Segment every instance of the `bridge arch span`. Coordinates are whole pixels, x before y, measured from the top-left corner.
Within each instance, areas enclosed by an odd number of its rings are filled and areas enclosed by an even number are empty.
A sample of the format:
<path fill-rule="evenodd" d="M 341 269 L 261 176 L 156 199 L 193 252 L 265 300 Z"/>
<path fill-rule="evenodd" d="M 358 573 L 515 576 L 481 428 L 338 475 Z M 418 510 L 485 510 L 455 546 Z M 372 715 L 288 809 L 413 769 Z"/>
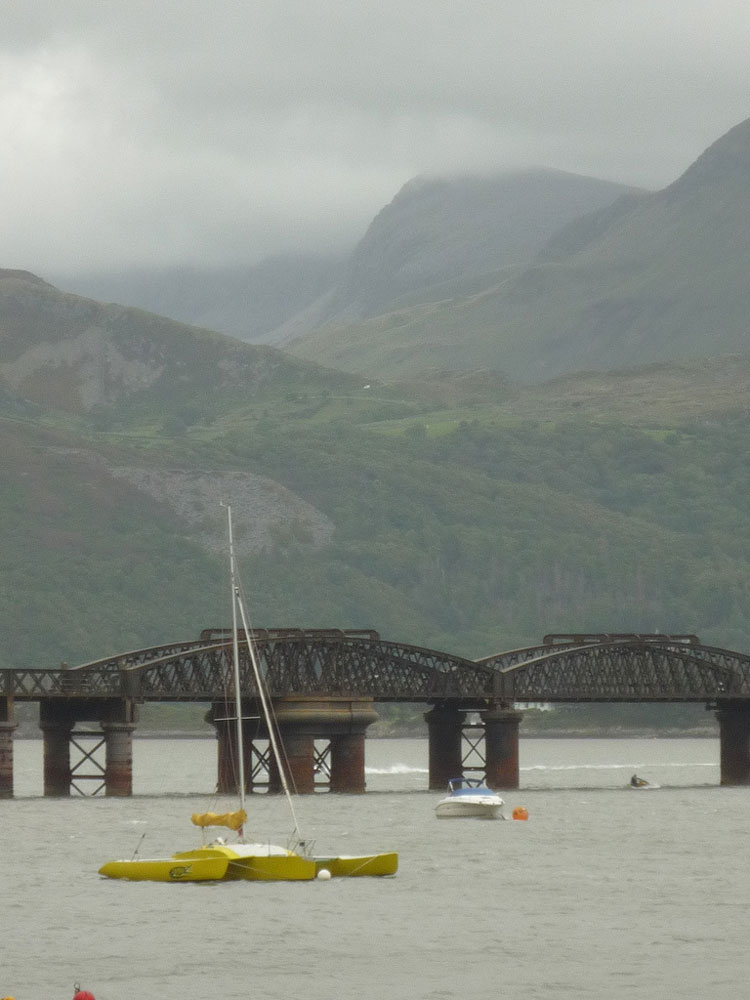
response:
<path fill-rule="evenodd" d="M 421 702 L 462 699 L 493 698 L 497 674 L 492 668 L 458 656 L 422 647 L 383 640 L 375 633 L 365 634 L 331 630 L 285 630 L 284 634 L 269 634 L 260 629 L 252 639 L 262 677 L 272 697 L 330 695 L 352 695 L 380 701 Z M 82 684 L 88 675 L 90 689 L 114 690 L 119 682 L 129 696 L 147 701 L 172 700 L 211 700 L 226 696 L 231 689 L 233 646 L 229 640 L 202 642 L 130 654 L 127 660 L 117 657 L 79 668 Z M 247 644 L 244 638 L 238 644 L 242 696 L 258 696 Z"/>
<path fill-rule="evenodd" d="M 650 702 L 656 701 L 712 703 L 729 698 L 735 699 L 750 696 L 749 676 L 745 657 L 709 647 L 636 638 L 632 639 L 534 647 L 485 659 L 482 663 L 498 671 L 501 679 L 497 687 L 503 700 L 513 702 Z"/>

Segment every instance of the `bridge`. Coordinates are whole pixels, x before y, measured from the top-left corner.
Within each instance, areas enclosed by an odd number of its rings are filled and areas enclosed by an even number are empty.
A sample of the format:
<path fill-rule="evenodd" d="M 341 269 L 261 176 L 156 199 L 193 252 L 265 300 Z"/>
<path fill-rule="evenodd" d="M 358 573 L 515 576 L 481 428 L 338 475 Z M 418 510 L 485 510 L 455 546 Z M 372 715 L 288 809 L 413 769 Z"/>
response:
<path fill-rule="evenodd" d="M 497 788 L 519 788 L 518 743 L 522 704 L 596 702 L 700 702 L 715 711 L 719 722 L 721 784 L 750 785 L 750 656 L 702 644 L 696 635 L 558 634 L 545 636 L 540 645 L 498 653 L 476 661 L 433 650 L 384 640 L 373 630 L 257 629 L 251 637 L 286 752 L 285 773 L 298 792 L 309 793 L 323 787 L 344 792 L 364 792 L 364 749 L 366 728 L 377 719 L 374 701 L 426 704 L 429 750 L 429 786 L 437 789 L 468 767 L 464 750 L 468 728 L 482 732 L 469 738 L 475 749 L 483 738 L 481 769 L 488 783 Z M 132 794 L 132 739 L 140 703 L 183 701 L 208 704 L 218 740 L 218 790 L 234 791 L 237 762 L 233 738 L 233 636 L 229 629 L 205 629 L 196 640 L 160 645 L 72 667 L 0 670 L 0 798 L 13 795 L 14 702 L 38 701 L 44 744 L 44 795 L 67 795 L 85 779 L 99 782 L 94 790 L 120 796 Z M 239 642 L 243 724 L 249 790 L 279 790 L 282 782 L 268 750 L 247 643 Z M 103 748 L 106 763 L 89 776 L 70 764 L 71 745 L 79 750 L 84 764 L 95 765 L 97 749 Z M 95 723 L 99 729 L 76 730 L 81 723 Z"/>

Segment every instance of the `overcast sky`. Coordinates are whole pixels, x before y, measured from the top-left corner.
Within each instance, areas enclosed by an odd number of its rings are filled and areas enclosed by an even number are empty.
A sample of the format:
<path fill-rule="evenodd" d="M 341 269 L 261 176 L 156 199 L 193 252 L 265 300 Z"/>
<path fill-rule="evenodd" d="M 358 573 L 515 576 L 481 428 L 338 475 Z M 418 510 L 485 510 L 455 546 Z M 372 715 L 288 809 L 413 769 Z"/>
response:
<path fill-rule="evenodd" d="M 538 165 L 656 188 L 673 181 L 711 143 L 750 114 L 750 4 L 743 0 L 312 0 L 4 0 L 0 44 L 0 184 L 4 201 L 1 267 L 23 267 L 39 274 L 140 266 L 251 263 L 275 253 L 346 248 L 361 236 L 374 214 L 415 174 L 492 170 Z"/>

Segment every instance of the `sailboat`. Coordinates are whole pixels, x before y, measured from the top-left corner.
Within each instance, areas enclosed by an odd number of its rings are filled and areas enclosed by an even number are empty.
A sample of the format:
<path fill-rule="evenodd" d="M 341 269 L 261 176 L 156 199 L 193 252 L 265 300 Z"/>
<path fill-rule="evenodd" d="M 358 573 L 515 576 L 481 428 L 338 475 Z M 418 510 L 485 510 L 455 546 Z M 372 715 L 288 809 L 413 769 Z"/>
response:
<path fill-rule="evenodd" d="M 238 580 L 234 549 L 231 508 L 227 506 L 230 570 L 232 592 L 233 668 L 238 766 L 239 808 L 231 812 L 219 814 L 211 812 L 192 814 L 192 822 L 202 830 L 202 843 L 194 849 L 176 853 L 167 858 L 142 859 L 135 856 L 128 860 L 109 861 L 99 869 L 99 874 L 108 878 L 163 882 L 234 881 L 300 881 L 338 877 L 395 875 L 398 865 L 398 854 L 391 852 L 360 856 L 317 856 L 307 853 L 307 842 L 302 838 L 284 768 L 269 703 L 257 659 Z M 238 609 L 240 615 L 272 752 L 291 813 L 294 828 L 291 849 L 264 842 L 246 842 L 243 825 L 247 821 L 239 664 Z M 220 827 L 237 833 L 237 840 L 229 843 L 221 836 L 206 844 L 206 829 Z"/>

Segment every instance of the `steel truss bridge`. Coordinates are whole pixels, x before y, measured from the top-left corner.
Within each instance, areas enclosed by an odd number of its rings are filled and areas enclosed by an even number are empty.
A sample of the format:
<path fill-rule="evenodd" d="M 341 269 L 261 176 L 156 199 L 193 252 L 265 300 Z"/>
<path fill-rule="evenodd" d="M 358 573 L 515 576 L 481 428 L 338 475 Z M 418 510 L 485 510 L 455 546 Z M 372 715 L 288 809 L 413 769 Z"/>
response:
<path fill-rule="evenodd" d="M 719 706 L 750 701 L 750 655 L 703 645 L 695 635 L 566 634 L 545 636 L 540 645 L 499 653 L 476 661 L 421 647 L 386 641 L 372 630 L 259 629 L 251 634 L 261 673 L 272 697 L 303 696 L 341 696 L 370 698 L 379 702 L 453 703 L 467 708 L 520 703 L 607 702 L 699 702 Z M 232 663 L 232 633 L 225 629 L 205 629 L 198 640 L 166 644 L 59 669 L 8 669 L 0 671 L 0 695 L 20 701 L 56 699 L 128 699 L 135 702 L 214 701 L 227 697 Z M 247 643 L 239 642 L 242 696 L 257 697 Z"/>
<path fill-rule="evenodd" d="M 314 740 L 328 741 L 324 754 L 329 791 L 365 791 L 364 744 L 366 727 L 376 719 L 371 702 L 409 702 L 430 705 L 427 714 L 430 788 L 444 788 L 447 779 L 467 769 L 481 769 L 493 788 L 519 788 L 518 746 L 519 706 L 536 703 L 614 702 L 701 702 L 715 710 L 719 726 L 721 784 L 750 785 L 750 656 L 702 644 L 696 635 L 558 634 L 545 636 L 539 645 L 500 653 L 475 661 L 430 649 L 387 641 L 371 630 L 260 629 L 238 644 L 241 697 L 257 706 L 258 692 L 250 652 L 254 650 L 265 689 L 275 703 L 276 719 L 295 748 L 286 763 L 293 786 L 303 793 L 316 791 L 316 766 L 323 760 Z M 13 795 L 12 746 L 15 701 L 38 701 L 44 742 L 44 795 L 67 795 L 86 778 L 110 795 L 132 795 L 132 735 L 137 723 L 137 705 L 148 702 L 210 703 L 218 742 L 218 790 L 232 789 L 236 771 L 227 707 L 234 687 L 234 634 L 226 629 L 205 629 L 197 640 L 155 646 L 68 668 L 0 670 L 0 798 Z M 461 749 L 466 738 L 473 749 L 485 743 L 480 768 L 471 764 Z M 250 755 L 265 761 L 258 729 L 249 738 Z M 277 791 L 278 777 L 266 760 L 267 789 Z M 82 763 L 71 766 L 70 746 L 82 753 Z M 102 728 L 92 732 L 75 728 L 91 720 Z M 95 752 L 104 747 L 105 765 L 96 764 Z M 479 712 L 481 734 L 468 715 Z M 250 760 L 251 776 L 259 770 Z M 91 764 L 91 775 L 80 769 Z"/>

